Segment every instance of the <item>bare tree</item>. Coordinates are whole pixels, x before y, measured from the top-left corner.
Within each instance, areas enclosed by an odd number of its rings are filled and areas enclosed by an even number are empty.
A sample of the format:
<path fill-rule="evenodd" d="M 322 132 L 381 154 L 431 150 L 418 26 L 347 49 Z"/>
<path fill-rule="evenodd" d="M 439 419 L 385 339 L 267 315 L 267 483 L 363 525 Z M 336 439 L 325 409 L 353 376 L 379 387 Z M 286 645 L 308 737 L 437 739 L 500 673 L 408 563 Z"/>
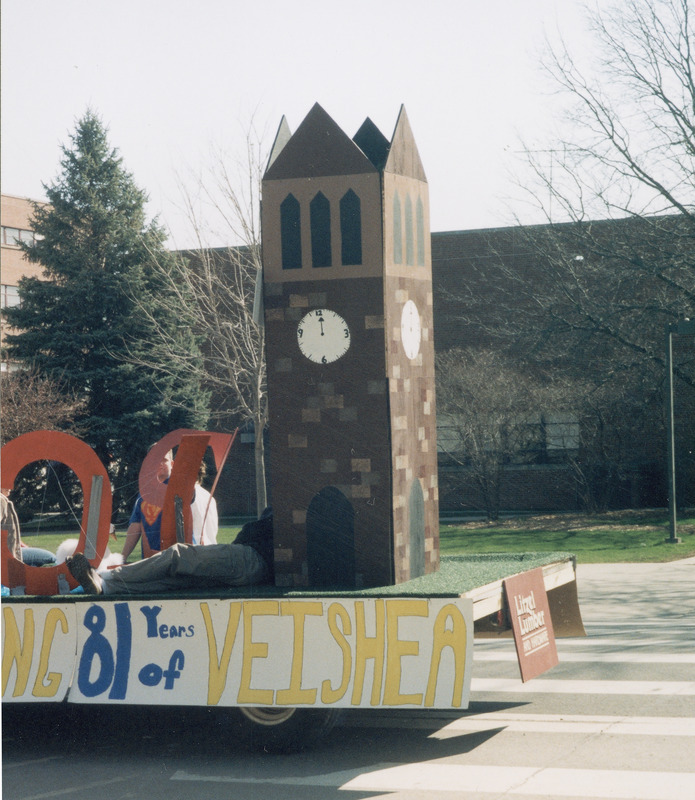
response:
<path fill-rule="evenodd" d="M 252 423 L 255 436 L 255 466 L 257 509 L 259 514 L 268 503 L 265 475 L 264 432 L 268 420 L 264 352 L 264 327 L 260 315 L 253 311 L 262 268 L 259 220 L 261 178 L 264 165 L 261 140 L 252 123 L 246 131 L 246 152 L 231 171 L 225 157 L 219 154 L 208 176 L 198 179 L 196 195 L 182 188 L 185 211 L 196 241 L 196 246 L 180 253 L 173 270 L 163 264 L 160 270 L 172 293 L 175 309 L 182 303 L 186 309 L 178 320 L 179 326 L 190 329 L 199 340 L 203 354 L 202 361 L 181 349 L 179 340 L 163 331 L 152 344 L 149 358 L 136 360 L 138 364 L 156 372 L 166 369 L 172 358 L 199 373 L 202 382 L 211 392 L 211 415 L 218 421 L 236 420 L 235 424 Z M 208 242 L 213 235 L 223 236 L 234 245 L 226 247 L 209 247 Z M 222 233 L 213 234 L 210 225 L 213 218 L 222 222 Z M 149 316 L 148 309 L 141 303 L 140 313 Z"/>
<path fill-rule="evenodd" d="M 527 197 L 553 222 L 552 210 L 566 220 L 673 214 L 693 215 L 695 196 L 695 32 L 690 14 L 690 0 L 622 0 L 603 10 L 586 10 L 587 19 L 594 46 L 574 55 L 564 43 L 550 48 L 542 66 L 565 110 L 561 131 L 569 131 L 569 135 L 558 134 L 541 150 L 525 147 L 526 157 L 538 182 Z"/>
<path fill-rule="evenodd" d="M 540 413 L 543 409 L 548 413 L 551 394 L 540 380 L 516 368 L 494 351 L 457 348 L 437 356 L 438 445 L 454 463 L 464 467 L 480 493 L 489 520 L 498 520 L 503 480 L 511 465 L 532 462 L 538 457 L 538 449 L 544 444 L 539 437 L 542 430 Z"/>
<path fill-rule="evenodd" d="M 695 72 L 695 31 L 690 13 L 690 0 L 624 0 L 604 11 L 597 10 L 587 14 L 596 46 L 594 62 L 584 63 L 563 45 L 550 51 L 544 67 L 560 97 L 568 101 L 565 125 L 560 129 L 571 133 L 557 138 L 541 151 L 526 145 L 525 154 L 530 171 L 521 182 L 530 201 L 553 226 L 526 229 L 525 240 L 538 266 L 532 286 L 525 276 L 510 275 L 510 297 L 524 298 L 534 323 L 523 327 L 536 333 L 536 345 L 610 349 L 612 362 L 663 375 L 663 325 L 692 315 L 695 305 Z M 693 362 L 677 364 L 677 375 L 691 387 L 695 386 Z"/>
<path fill-rule="evenodd" d="M 572 54 L 563 44 L 550 51 L 544 65 L 559 100 L 568 101 L 562 133 L 543 143 L 525 146 L 526 173 L 518 179 L 527 200 L 547 219 L 546 224 L 479 233 L 450 283 L 449 295 L 442 298 L 444 321 L 457 317 L 461 337 L 515 356 L 518 368 L 539 369 L 553 375 L 553 382 L 575 388 L 574 410 L 583 422 L 582 447 L 574 463 L 578 492 L 587 506 L 612 505 L 632 480 L 646 487 L 637 497 L 659 499 L 663 480 L 663 408 L 661 395 L 665 376 L 665 325 L 695 315 L 695 40 L 690 0 L 628 0 L 588 13 L 596 47 Z M 676 405 L 682 410 L 676 468 L 686 477 L 695 467 L 692 452 L 695 398 L 695 360 L 691 338 L 674 353 Z"/>
<path fill-rule="evenodd" d="M 79 437 L 84 435 L 84 431 L 75 421 L 84 413 L 86 402 L 68 389 L 57 379 L 40 375 L 38 371 L 31 369 L 20 369 L 0 373 L 0 391 L 2 395 L 2 412 L 1 445 L 25 433 L 42 430 L 57 430 L 67 432 Z M 55 462 L 41 461 L 27 465 L 16 478 L 12 495 L 22 522 L 30 519 L 36 510 L 61 510 L 72 514 L 82 503 L 82 492 L 73 472 L 66 466 Z"/>
<path fill-rule="evenodd" d="M 655 409 L 648 406 L 642 396 L 626 391 L 622 384 L 611 382 L 598 386 L 593 380 L 554 372 L 550 375 L 513 360 L 496 350 L 469 347 L 465 349 L 456 348 L 437 357 L 438 445 L 450 462 L 464 469 L 457 470 L 458 489 L 466 496 L 466 484 L 476 486 L 489 520 L 498 519 L 501 500 L 510 471 L 524 465 L 553 465 L 565 468 L 554 473 L 556 481 L 572 494 L 578 507 L 593 511 L 631 504 L 632 491 L 648 491 L 653 498 L 663 501 L 664 483 L 657 480 L 649 488 L 639 485 L 648 476 L 635 468 L 635 464 L 655 463 L 663 455 L 663 429 L 654 430 Z"/>
<path fill-rule="evenodd" d="M 57 380 L 40 376 L 35 370 L 16 370 L 1 373 L 0 382 L 2 397 L 2 416 L 1 443 L 3 444 L 25 433 L 40 430 L 60 430 L 79 434 L 72 424 L 82 411 L 85 403 L 76 396 L 66 392 Z"/>

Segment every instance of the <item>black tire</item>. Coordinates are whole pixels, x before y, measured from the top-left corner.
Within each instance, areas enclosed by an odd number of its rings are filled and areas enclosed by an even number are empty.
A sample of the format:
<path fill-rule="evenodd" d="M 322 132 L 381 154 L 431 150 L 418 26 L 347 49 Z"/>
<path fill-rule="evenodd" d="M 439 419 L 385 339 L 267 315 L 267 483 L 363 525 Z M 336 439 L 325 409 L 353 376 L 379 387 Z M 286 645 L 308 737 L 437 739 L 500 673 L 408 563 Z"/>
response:
<path fill-rule="evenodd" d="M 254 750 L 261 750 L 268 753 L 289 753 L 302 751 L 316 744 L 327 736 L 336 723 L 340 715 L 340 709 L 313 708 L 309 709 L 266 707 L 240 707 L 231 709 L 235 729 L 243 743 Z"/>

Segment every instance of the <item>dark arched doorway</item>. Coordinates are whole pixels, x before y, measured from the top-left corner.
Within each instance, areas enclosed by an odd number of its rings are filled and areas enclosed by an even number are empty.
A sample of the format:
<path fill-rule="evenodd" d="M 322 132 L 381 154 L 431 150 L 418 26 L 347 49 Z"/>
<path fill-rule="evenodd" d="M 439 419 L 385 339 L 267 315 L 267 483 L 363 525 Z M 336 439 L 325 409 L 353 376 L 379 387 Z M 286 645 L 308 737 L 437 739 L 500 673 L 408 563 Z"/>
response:
<path fill-rule="evenodd" d="M 310 585 L 321 586 L 355 586 L 354 509 L 343 493 L 335 487 L 324 487 L 312 500 L 307 511 L 306 523 L 308 575 Z"/>

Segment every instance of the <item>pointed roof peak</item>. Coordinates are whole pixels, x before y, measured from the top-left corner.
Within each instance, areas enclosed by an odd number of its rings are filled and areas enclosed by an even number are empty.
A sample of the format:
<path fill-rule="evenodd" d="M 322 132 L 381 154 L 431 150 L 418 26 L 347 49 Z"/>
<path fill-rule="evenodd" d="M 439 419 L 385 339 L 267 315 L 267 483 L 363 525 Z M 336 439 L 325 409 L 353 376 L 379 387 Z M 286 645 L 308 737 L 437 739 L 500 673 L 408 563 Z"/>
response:
<path fill-rule="evenodd" d="M 269 156 L 266 168 L 266 172 L 274 162 L 289 140 L 292 135 L 290 128 L 285 115 L 283 115 L 280 122 Z"/>
<path fill-rule="evenodd" d="M 415 178 L 424 182 L 427 180 L 404 105 L 402 105 L 399 114 L 389 150 L 388 157 L 384 170 L 388 172 Z"/>
<path fill-rule="evenodd" d="M 316 177 L 334 175 L 360 174 L 375 171 L 375 167 L 361 150 L 339 127 L 319 104 L 315 103 L 296 131 L 276 155 L 275 159 L 269 164 L 263 179 L 270 180 L 303 177 Z"/>
<path fill-rule="evenodd" d="M 373 165 L 380 171 L 384 168 L 387 159 L 390 144 L 388 140 L 368 116 L 352 139 L 370 160 Z"/>

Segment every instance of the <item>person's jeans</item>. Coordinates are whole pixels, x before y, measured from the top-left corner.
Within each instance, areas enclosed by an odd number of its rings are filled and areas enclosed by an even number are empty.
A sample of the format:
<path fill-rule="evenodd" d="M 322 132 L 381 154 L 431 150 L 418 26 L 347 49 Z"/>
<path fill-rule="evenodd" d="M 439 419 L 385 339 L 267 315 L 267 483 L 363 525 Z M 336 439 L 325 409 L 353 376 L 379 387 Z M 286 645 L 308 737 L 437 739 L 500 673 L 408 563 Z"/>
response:
<path fill-rule="evenodd" d="M 47 550 L 35 547 L 21 547 L 21 554 L 22 562 L 29 566 L 52 566 L 56 563 L 54 554 Z"/>
<path fill-rule="evenodd" d="M 269 578 L 269 570 L 264 560 L 254 548 L 239 544 L 220 544 L 203 546 L 177 544 L 151 557 L 135 563 L 100 572 L 105 594 L 142 594 L 204 588 L 242 586 L 262 583 Z"/>

